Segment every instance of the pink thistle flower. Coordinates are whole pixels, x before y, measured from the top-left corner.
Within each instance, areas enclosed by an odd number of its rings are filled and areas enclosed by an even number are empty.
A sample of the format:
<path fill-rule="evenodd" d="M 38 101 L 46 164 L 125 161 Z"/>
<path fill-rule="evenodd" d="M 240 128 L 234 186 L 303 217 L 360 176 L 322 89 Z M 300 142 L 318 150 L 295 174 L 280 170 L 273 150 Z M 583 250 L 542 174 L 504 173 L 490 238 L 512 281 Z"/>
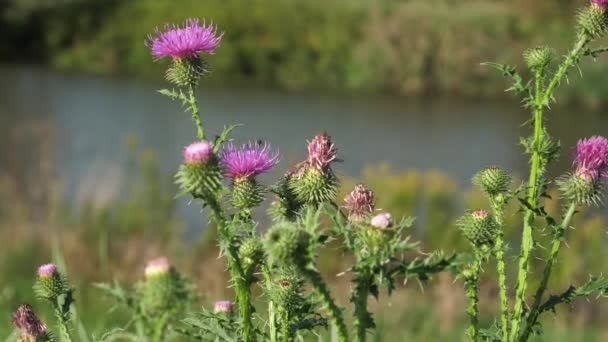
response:
<path fill-rule="evenodd" d="M 346 203 L 344 207 L 349 211 L 349 217 L 354 218 L 369 214 L 373 212 L 375 205 L 375 201 L 373 192 L 364 185 L 359 183 L 344 199 L 345 203 Z"/>
<path fill-rule="evenodd" d="M 594 5 L 604 10 L 608 8 L 608 0 L 591 0 L 592 5 Z"/>
<path fill-rule="evenodd" d="M 200 24 L 199 19 L 187 19 L 181 27 L 176 25 L 165 25 L 164 32 L 157 28 L 155 31 L 157 37 L 149 35 L 146 45 L 151 51 L 152 55 L 157 59 L 168 57 L 176 59 L 196 57 L 201 53 L 206 53 L 213 54 L 218 47 L 223 36 L 223 32 L 218 34 L 217 28 L 212 25 Z"/>
<path fill-rule="evenodd" d="M 13 315 L 12 320 L 13 324 L 25 335 L 28 337 L 33 337 L 35 341 L 37 337 L 41 337 L 45 336 L 47 332 L 47 328 L 46 324 L 39 320 L 32 308 L 29 304 L 21 304 Z"/>
<path fill-rule="evenodd" d="M 385 229 L 390 228 L 393 224 L 393 222 L 392 217 L 390 213 L 380 213 L 372 218 L 370 222 L 370 223 L 373 227 L 381 229 Z"/>
<path fill-rule="evenodd" d="M 269 171 L 279 162 L 279 152 L 272 152 L 269 144 L 250 143 L 244 145 L 239 149 L 232 144 L 223 149 L 220 154 L 220 160 L 225 173 L 229 177 L 233 179 L 247 179 Z"/>
<path fill-rule="evenodd" d="M 471 212 L 471 216 L 476 219 L 480 220 L 484 220 L 488 218 L 489 217 L 489 213 L 485 210 L 482 209 L 478 209 Z"/>
<path fill-rule="evenodd" d="M 308 142 L 308 151 L 309 155 L 308 160 L 308 164 L 320 170 L 324 170 L 329 167 L 330 163 L 336 160 L 337 156 L 337 149 L 333 143 L 332 144 L 331 138 L 327 133 L 323 132 L 315 136 L 312 141 Z"/>
<path fill-rule="evenodd" d="M 183 151 L 183 155 L 184 161 L 188 164 L 201 164 L 205 163 L 210 160 L 213 155 L 213 150 L 214 148 L 213 143 L 206 141 L 199 141 L 191 144 L 186 147 Z"/>
<path fill-rule="evenodd" d="M 58 273 L 57 267 L 55 264 L 49 263 L 50 264 L 45 264 L 39 267 L 38 270 L 38 276 L 41 278 L 46 278 L 50 277 Z"/>
<path fill-rule="evenodd" d="M 159 257 L 148 262 L 145 269 L 145 273 L 146 277 L 167 273 L 170 269 L 170 265 L 168 259 L 165 257 Z"/>
<path fill-rule="evenodd" d="M 587 177 L 596 182 L 601 176 L 605 176 L 608 169 L 608 139 L 601 136 L 594 136 L 587 139 L 582 139 L 578 142 L 574 161 L 576 168 L 576 175 Z"/>
<path fill-rule="evenodd" d="M 230 314 L 233 312 L 235 304 L 231 301 L 216 301 L 214 304 L 214 312 L 217 313 L 223 313 Z"/>

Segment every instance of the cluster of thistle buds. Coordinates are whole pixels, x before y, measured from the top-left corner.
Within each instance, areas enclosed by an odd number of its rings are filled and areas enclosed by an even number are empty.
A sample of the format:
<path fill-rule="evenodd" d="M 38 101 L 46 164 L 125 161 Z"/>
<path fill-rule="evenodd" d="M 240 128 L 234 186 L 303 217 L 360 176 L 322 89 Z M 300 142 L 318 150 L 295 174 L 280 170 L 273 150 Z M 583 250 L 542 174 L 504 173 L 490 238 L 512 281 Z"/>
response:
<path fill-rule="evenodd" d="M 34 312 L 30 304 L 21 304 L 12 316 L 12 321 L 16 328 L 18 328 L 21 334 L 18 339 L 18 342 L 26 342 L 47 341 L 52 340 L 50 333 L 48 332 L 46 324 L 39 319 Z"/>
<path fill-rule="evenodd" d="M 575 168 L 574 172 L 563 177 L 559 178 L 557 182 L 565 198 L 572 203 L 583 205 L 587 205 L 598 204 L 602 199 L 603 180 L 608 174 L 608 139 L 600 136 L 595 136 L 590 138 L 580 140 L 577 145 L 574 161 Z"/>

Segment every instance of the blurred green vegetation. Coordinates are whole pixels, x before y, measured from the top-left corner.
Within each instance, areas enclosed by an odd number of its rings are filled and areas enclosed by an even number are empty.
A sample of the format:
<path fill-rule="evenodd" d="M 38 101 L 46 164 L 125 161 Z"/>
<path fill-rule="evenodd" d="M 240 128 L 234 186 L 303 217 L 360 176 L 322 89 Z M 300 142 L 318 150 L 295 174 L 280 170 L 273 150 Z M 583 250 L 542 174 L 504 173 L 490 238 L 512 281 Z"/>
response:
<path fill-rule="evenodd" d="M 160 74 L 144 44 L 145 37 L 163 23 L 178 23 L 189 17 L 200 17 L 215 22 L 226 35 L 218 54 L 211 56 L 214 72 L 210 82 L 218 83 L 263 85 L 296 91 L 332 90 L 338 92 L 377 92 L 407 95 L 447 95 L 476 98 L 505 96 L 506 82 L 494 71 L 479 65 L 483 60 L 520 64 L 520 51 L 530 46 L 548 44 L 563 52 L 569 45 L 573 35 L 572 25 L 576 7 L 586 5 L 587 0 L 402 0 L 354 1 L 334 0 L 80 0 L 10 0 L 0 4 L 0 24 L 4 41 L 0 48 L 0 60 L 16 62 L 42 62 L 54 67 L 103 73 L 130 74 L 156 77 Z M 602 78 L 608 70 L 604 62 L 585 67 L 585 79 L 574 82 L 563 102 L 583 104 L 598 109 L 608 94 L 608 87 Z"/>
<path fill-rule="evenodd" d="M 88 184 L 78 185 L 84 194 L 75 203 L 66 197 L 63 181 L 55 174 L 52 159 L 53 129 L 44 123 L 28 122 L 13 130 L 0 129 L 13 142 L 0 148 L 0 164 L 12 167 L 0 169 L 0 241 L 5 242 L 0 260 L 0 309 L 6 317 L 22 302 L 31 302 L 47 318 L 51 317 L 33 297 L 31 289 L 37 265 L 62 257 L 77 292 L 77 308 L 82 325 L 96 335 L 111 327 L 124 325 L 128 319 L 123 311 L 112 310 L 112 303 L 91 285 L 96 282 L 106 282 L 116 279 L 127 285 L 142 277 L 144 262 L 160 255 L 167 255 L 178 268 L 193 279 L 202 296 L 202 305 L 219 299 L 232 298 L 223 262 L 214 243 L 192 244 L 184 239 L 183 223 L 177 215 L 173 197 L 176 190 L 172 185 L 170 176 L 161 175 L 154 152 L 138 147 L 134 139 L 128 139 L 126 146 L 127 163 L 120 173 L 126 177 L 111 176 L 108 183 L 99 178 L 95 188 Z M 410 234 L 421 241 L 424 252 L 442 248 L 446 253 L 468 251 L 469 247 L 453 223 L 465 208 L 485 207 L 486 203 L 481 193 L 474 189 L 461 189 L 450 176 L 438 171 L 394 170 L 387 165 L 376 165 L 365 170 L 360 178 L 345 178 L 341 192 L 345 194 L 358 182 L 365 182 L 377 193 L 378 207 L 397 215 L 416 215 L 417 221 Z M 372 309 L 378 316 L 377 341 L 405 340 L 465 340 L 464 329 L 466 322 L 463 309 L 466 304 L 461 282 L 449 274 L 440 274 L 423 291 L 416 283 L 402 284 L 390 299 L 383 292 L 379 303 L 372 301 Z M 575 229 L 568 232 L 568 248 L 564 249 L 550 288 L 557 293 L 572 283 L 582 283 L 589 274 L 605 272 L 607 220 L 596 212 L 581 212 L 575 219 Z M 603 319 L 608 312 L 608 304 L 605 300 L 593 301 L 577 300 L 573 308 L 561 307 L 557 317 L 545 317 L 545 341 L 605 341 L 608 335 L 608 328 Z M 329 247 L 321 252 L 320 267 L 342 304 L 348 305 L 349 278 L 335 276 L 345 269 L 350 258 Z M 481 310 L 488 314 L 497 313 L 498 291 L 495 283 L 490 281 L 494 266 L 488 265 L 481 292 Z M 507 216 L 507 235 L 512 248 L 509 256 L 514 258 L 520 232 L 520 220 L 516 206 L 512 206 Z M 10 333 L 10 320 L 0 319 L 0 340 Z M 16 158 L 10 151 L 25 141 L 29 146 Z M 560 208 L 559 202 L 551 202 L 550 212 L 556 213 Z M 508 269 L 509 281 L 513 281 L 515 269 Z M 532 278 L 540 274 L 539 269 L 533 269 Z M 108 187 L 116 187 L 119 191 L 108 191 Z"/>

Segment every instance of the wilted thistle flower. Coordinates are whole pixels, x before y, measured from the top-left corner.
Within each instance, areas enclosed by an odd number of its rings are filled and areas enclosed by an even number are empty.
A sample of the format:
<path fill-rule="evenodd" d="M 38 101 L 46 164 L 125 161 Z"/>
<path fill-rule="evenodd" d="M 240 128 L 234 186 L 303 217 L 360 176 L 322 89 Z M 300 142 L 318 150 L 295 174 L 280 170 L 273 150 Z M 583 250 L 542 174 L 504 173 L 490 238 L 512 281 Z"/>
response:
<path fill-rule="evenodd" d="M 298 164 L 291 172 L 291 177 L 289 181 L 289 186 L 293 191 L 299 201 L 305 203 L 318 204 L 333 200 L 337 194 L 338 181 L 331 168 L 331 163 L 337 160 L 337 150 L 330 137 L 327 133 L 321 133 L 314 137 L 308 144 L 308 156 L 307 160 Z"/>
<path fill-rule="evenodd" d="M 457 224 L 460 228 L 467 239 L 472 243 L 475 248 L 482 250 L 493 247 L 498 227 L 495 221 L 487 211 L 480 209 L 478 209 L 465 214 L 462 218 L 457 221 Z"/>
<path fill-rule="evenodd" d="M 67 281 L 59 272 L 55 264 L 50 263 L 42 265 L 38 269 L 38 278 L 34 286 L 34 291 L 39 298 L 51 300 L 67 292 L 69 288 Z"/>
<path fill-rule="evenodd" d="M 12 319 L 13 324 L 20 330 L 22 334 L 18 341 L 30 341 L 34 342 L 38 340 L 38 338 L 47 336 L 47 327 L 45 323 L 38 319 L 32 308 L 29 304 L 23 304 L 14 312 Z"/>
<path fill-rule="evenodd" d="M 602 187 L 601 178 L 607 176 L 608 166 L 608 139 L 600 136 L 594 136 L 587 139 L 581 139 L 578 143 L 575 158 L 574 157 L 575 170 L 574 174 L 565 176 L 558 179 L 558 184 L 564 195 L 564 197 L 573 202 L 587 205 L 596 204 L 600 201 Z"/>
<path fill-rule="evenodd" d="M 392 216 L 390 213 L 383 212 L 385 213 L 380 213 L 376 215 L 371 219 L 370 223 L 372 227 L 380 229 L 386 229 L 392 227 L 393 223 Z"/>
<path fill-rule="evenodd" d="M 228 314 L 229 315 L 233 313 L 234 307 L 235 306 L 234 302 L 225 300 L 223 301 L 216 301 L 214 304 L 214 311 L 215 313 L 219 313 Z"/>
<path fill-rule="evenodd" d="M 232 198 L 232 202 L 235 207 L 241 209 L 249 209 L 254 207 L 261 203 L 263 199 L 263 188 L 256 182 L 255 177 L 260 174 L 270 171 L 279 161 L 279 152 L 272 152 L 269 144 L 254 143 L 244 144 L 241 148 L 237 148 L 232 144 L 230 144 L 220 152 L 220 161 L 225 174 L 233 180 Z"/>
<path fill-rule="evenodd" d="M 183 26 L 169 25 L 165 25 L 164 32 L 156 28 L 156 37 L 149 35 L 146 44 L 150 49 L 152 54 L 157 60 L 166 57 L 171 57 L 173 62 L 172 66 L 167 71 L 166 76 L 169 81 L 179 86 L 193 86 L 197 84 L 201 76 L 208 72 L 208 66 L 205 60 L 199 55 L 203 53 L 213 54 L 218 47 L 222 38 L 222 34 L 218 34 L 216 27 L 212 25 L 200 24 L 199 20 L 195 19 L 187 19 Z"/>
<path fill-rule="evenodd" d="M 359 222 L 372 213 L 375 207 L 374 193 L 363 184 L 357 184 L 354 189 L 344 198 L 345 203 L 344 207 L 345 207 L 348 213 L 349 220 L 353 222 Z"/>
<path fill-rule="evenodd" d="M 217 158 L 214 153 L 214 147 L 212 143 L 206 140 L 194 142 L 183 149 L 183 157 L 184 161 L 175 177 L 177 182 L 184 193 L 190 193 L 193 197 L 198 198 L 207 199 L 218 191 L 221 187 L 221 171 L 218 164 Z"/>
<path fill-rule="evenodd" d="M 496 166 L 490 166 L 478 172 L 473 178 L 473 183 L 481 188 L 486 193 L 491 196 L 495 196 L 501 193 L 507 192 L 511 183 L 512 179 L 509 173 L 502 169 Z"/>

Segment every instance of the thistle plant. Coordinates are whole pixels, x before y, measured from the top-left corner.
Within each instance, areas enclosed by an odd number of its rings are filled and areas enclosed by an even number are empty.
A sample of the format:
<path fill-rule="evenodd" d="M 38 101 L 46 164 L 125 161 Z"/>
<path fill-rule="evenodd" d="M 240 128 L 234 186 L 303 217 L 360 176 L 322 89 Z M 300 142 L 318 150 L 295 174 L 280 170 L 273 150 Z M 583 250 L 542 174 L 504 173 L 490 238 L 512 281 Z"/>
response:
<path fill-rule="evenodd" d="M 527 183 L 514 192 L 509 188 L 511 177 L 503 170 L 493 167 L 482 170 L 474 177 L 474 181 L 487 195 L 494 215 L 478 210 L 470 212 L 459 221 L 459 226 L 473 245 L 474 257 L 469 266 L 462 271 L 470 301 L 469 312 L 471 323 L 468 331 L 472 340 L 479 340 L 482 336 L 491 340 L 510 341 L 527 341 L 532 333 L 539 332 L 539 316 L 562 302 L 569 303 L 575 296 L 586 296 L 594 292 L 604 293 L 608 290 L 607 281 L 603 276 L 593 277 L 585 284 L 579 287 L 572 287 L 561 296 L 545 297 L 551 274 L 567 230 L 579 206 L 587 206 L 600 203 L 602 196 L 602 183 L 607 155 L 606 138 L 598 137 L 580 140 L 574 161 L 575 169 L 573 173 L 559 177 L 556 181 L 565 205 L 561 220 L 556 220 L 547 213 L 543 203 L 548 197 L 547 190 L 551 182 L 546 176 L 549 165 L 559 157 L 560 143 L 550 135 L 545 125 L 546 119 L 545 115 L 554 99 L 557 87 L 568 79 L 569 72 L 578 66 L 585 56 L 595 57 L 608 50 L 603 47 L 592 47 L 593 43 L 605 34 L 608 28 L 607 1 L 594 0 L 577 13 L 576 34 L 573 46 L 563 58 L 557 58 L 554 49 L 544 46 L 528 49 L 523 53 L 524 60 L 532 75 L 531 81 L 527 81 L 511 66 L 493 63 L 485 63 L 497 69 L 512 80 L 513 84 L 508 90 L 521 94 L 524 107 L 530 110 L 532 115 L 530 122 L 533 133 L 529 138 L 522 138 L 521 143 L 530 158 L 530 174 Z M 505 252 L 503 226 L 505 205 L 513 198 L 518 198 L 523 214 L 523 226 L 513 306 L 509 306 L 504 256 Z M 479 330 L 476 288 L 483 270 L 482 265 L 492 257 L 496 257 L 500 294 L 501 316 L 495 329 Z M 527 303 L 526 299 L 529 289 L 530 259 L 534 257 L 546 258 L 541 280 L 534 294 L 532 303 Z M 546 257 L 539 248 L 538 235 L 547 230 L 551 231 L 551 246 Z"/>
<path fill-rule="evenodd" d="M 38 277 L 33 288 L 36 297 L 48 303 L 51 307 L 58 322 L 59 334 L 61 341 L 72 341 L 71 329 L 72 331 L 71 322 L 72 316 L 70 311 L 71 307 L 74 302 L 74 290 L 70 285 L 66 277 L 60 273 L 55 264 L 46 264 L 38 267 Z"/>
<path fill-rule="evenodd" d="M 16 341 L 23 342 L 51 342 L 55 340 L 51 332 L 47 330 L 47 325 L 38 318 L 34 312 L 32 306 L 28 304 L 21 304 L 14 314 L 13 313 L 12 321 L 16 328 L 20 330 L 20 335 Z"/>

